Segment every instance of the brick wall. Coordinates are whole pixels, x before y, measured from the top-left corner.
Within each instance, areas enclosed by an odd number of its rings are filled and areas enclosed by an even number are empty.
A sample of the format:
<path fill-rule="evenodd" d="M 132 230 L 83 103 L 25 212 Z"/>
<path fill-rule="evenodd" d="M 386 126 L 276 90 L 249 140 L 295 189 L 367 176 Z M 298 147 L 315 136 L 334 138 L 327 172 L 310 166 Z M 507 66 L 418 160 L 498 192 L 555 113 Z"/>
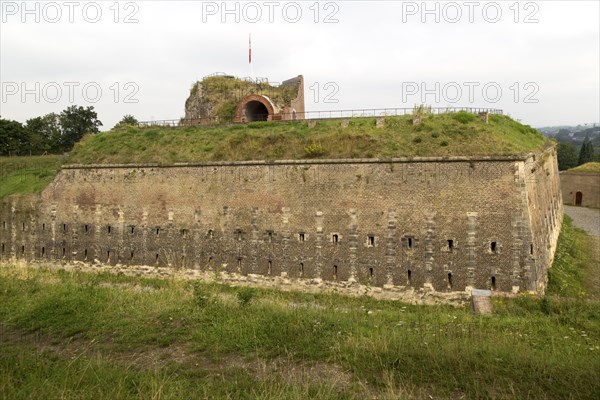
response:
<path fill-rule="evenodd" d="M 554 153 L 545 153 L 535 158 L 427 158 L 380 160 L 340 160 L 213 163 L 194 165 L 154 166 L 150 165 L 65 167 L 39 198 L 13 197 L 4 200 L 0 209 L 0 237 L 3 259 L 13 258 L 100 262 L 109 264 L 151 265 L 210 270 L 218 267 L 230 272 L 359 283 L 382 287 L 428 287 L 440 291 L 463 291 L 467 286 L 505 291 L 543 290 L 545 286 L 546 271 L 553 255 L 562 213 Z"/>

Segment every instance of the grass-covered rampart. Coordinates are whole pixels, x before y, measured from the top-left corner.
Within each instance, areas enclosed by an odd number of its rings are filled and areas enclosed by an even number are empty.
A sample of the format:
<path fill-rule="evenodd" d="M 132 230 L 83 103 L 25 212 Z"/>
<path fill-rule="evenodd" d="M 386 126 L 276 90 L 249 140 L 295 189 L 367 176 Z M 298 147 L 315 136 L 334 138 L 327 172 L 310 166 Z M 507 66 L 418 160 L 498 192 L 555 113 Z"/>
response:
<path fill-rule="evenodd" d="M 589 162 L 568 170 L 571 171 L 586 173 L 600 173 L 600 162 Z"/>
<path fill-rule="evenodd" d="M 382 158 L 428 156 L 479 156 L 524 154 L 541 149 L 549 143 L 543 136 L 533 129 L 502 115 L 490 115 L 490 123 L 486 124 L 474 114 L 460 112 L 437 115 L 424 115 L 422 124 L 413 126 L 411 117 L 385 117 L 385 127 L 376 127 L 376 118 L 352 118 L 347 127 L 342 127 L 340 120 L 319 120 L 310 128 L 308 121 L 280 122 L 258 122 L 217 127 L 152 127 L 144 128 L 130 127 L 88 136 L 78 143 L 68 157 L 55 155 L 27 157 L 0 157 L 0 198 L 13 194 L 39 193 L 50 183 L 63 164 L 117 164 L 150 163 L 166 164 L 188 162 L 294 159 L 323 159 Z"/>
<path fill-rule="evenodd" d="M 20 194 L 39 193 L 52 181 L 62 165 L 66 160 L 64 156 L 54 155 L 49 155 L 45 156 L 17 157 L 0 157 L 0 199 L 11 194 Z"/>
<path fill-rule="evenodd" d="M 489 115 L 489 125 L 473 114 L 460 112 L 435 115 L 425 115 L 421 124 L 413 125 L 411 116 L 385 117 L 385 127 L 376 127 L 376 118 L 350 118 L 348 127 L 342 127 L 340 120 L 318 120 L 314 127 L 310 127 L 308 121 L 262 122 L 216 127 L 153 127 L 141 128 L 131 127 L 127 129 L 88 136 L 76 145 L 69 162 L 82 164 L 103 163 L 161 163 L 252 160 L 342 158 L 382 158 L 424 156 L 479 156 L 524 154 L 544 147 L 549 142 L 536 130 L 502 115 Z"/>

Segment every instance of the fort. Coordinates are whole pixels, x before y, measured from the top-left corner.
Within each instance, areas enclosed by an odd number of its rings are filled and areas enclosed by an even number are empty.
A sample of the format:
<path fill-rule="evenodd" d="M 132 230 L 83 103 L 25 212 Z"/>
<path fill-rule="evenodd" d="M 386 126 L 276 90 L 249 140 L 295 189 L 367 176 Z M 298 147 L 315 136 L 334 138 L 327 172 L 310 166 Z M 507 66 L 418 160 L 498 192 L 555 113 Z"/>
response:
<path fill-rule="evenodd" d="M 508 292 L 531 291 L 543 294 L 547 283 L 547 272 L 552 262 L 562 220 L 562 202 L 555 148 L 540 135 L 500 114 L 461 120 L 468 113 L 424 114 L 418 123 L 410 116 L 318 121 L 304 120 L 303 104 L 291 107 L 289 101 L 267 111 L 267 121 L 219 129 L 223 137 L 211 149 L 184 162 L 145 162 L 140 149 L 136 157 L 102 158 L 99 151 L 84 152 L 108 141 L 124 141 L 125 135 L 142 140 L 150 128 L 132 128 L 130 132 L 95 135 L 76 148 L 72 164 L 65 165 L 41 195 L 6 197 L 0 205 L 0 258 L 31 261 L 92 262 L 123 267 L 139 265 L 223 272 L 237 275 L 310 281 L 317 285 L 327 282 L 369 286 L 391 291 L 422 289 L 446 293 L 461 292 L 474 288 Z M 257 159 L 230 156 L 217 147 L 228 140 L 274 153 Z M 481 152 L 468 147 L 468 142 L 505 140 L 512 135 L 534 143 L 519 150 L 492 146 Z M 250 103 L 257 94 L 243 94 L 233 109 L 238 122 L 253 120 Z M 219 112 L 192 115 L 188 98 L 185 119 L 214 118 Z M 328 134 L 340 147 L 351 146 L 346 156 L 339 149 L 326 151 Z M 169 136 L 169 143 L 185 128 L 172 128 L 151 134 Z M 209 141 L 208 128 L 196 127 L 196 140 Z M 276 116 L 276 111 L 296 109 L 296 119 Z M 510 132 L 493 133 L 501 127 L 510 127 Z M 296 146 L 304 156 L 294 156 Z M 421 149 L 430 142 L 437 147 Z M 322 151 L 311 151 L 317 143 Z"/>

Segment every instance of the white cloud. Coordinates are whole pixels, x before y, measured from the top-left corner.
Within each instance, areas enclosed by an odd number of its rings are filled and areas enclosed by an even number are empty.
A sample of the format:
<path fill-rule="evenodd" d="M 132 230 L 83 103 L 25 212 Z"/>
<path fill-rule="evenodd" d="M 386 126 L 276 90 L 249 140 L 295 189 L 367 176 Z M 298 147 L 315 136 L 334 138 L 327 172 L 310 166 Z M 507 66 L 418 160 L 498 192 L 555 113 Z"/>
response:
<path fill-rule="evenodd" d="M 223 13 L 223 2 L 161 1 L 107 2 L 80 2 L 69 23 L 65 2 L 27 2 L 29 11 L 38 7 L 39 23 L 34 22 L 35 13 L 24 14 L 21 1 L 1 1 L 0 80 L 4 90 L 0 105 L 1 116 L 21 121 L 50 112 L 58 112 L 71 104 L 65 82 L 77 82 L 73 104 L 94 105 L 106 127 L 111 127 L 125 114 L 134 114 L 140 119 L 180 118 L 191 82 L 217 71 L 243 76 L 251 74 L 247 59 L 248 34 L 252 33 L 254 75 L 280 81 L 302 73 L 306 80 L 307 109 L 317 110 L 359 108 L 408 107 L 421 102 L 421 93 L 403 99 L 402 92 L 408 83 L 425 84 L 428 89 L 457 83 L 465 90 L 464 82 L 479 83 L 472 104 L 465 92 L 459 102 L 453 103 L 442 92 L 437 104 L 432 93 L 424 98 L 427 104 L 486 107 L 498 107 L 532 125 L 570 124 L 599 121 L 600 73 L 600 11 L 598 2 L 545 1 L 527 2 L 480 2 L 473 15 L 474 23 L 469 23 L 467 2 L 426 2 L 427 10 L 439 10 L 440 23 L 435 22 L 435 13 L 423 14 L 422 2 L 279 2 L 269 23 L 269 2 L 228 2 L 226 6 L 232 13 Z M 323 103 L 323 85 L 333 81 L 339 88 L 338 103 Z M 502 96 L 493 104 L 479 89 L 490 82 L 502 89 Z M 101 87 L 102 94 L 98 102 L 91 103 L 81 88 L 92 83 Z M 62 96 L 55 103 L 47 101 L 49 86 L 53 81 L 63 87 Z M 62 19 L 54 24 L 46 21 L 53 16 L 49 4 L 58 5 L 63 12 Z M 103 13 L 96 24 L 88 22 L 93 13 L 81 14 L 84 6 L 89 11 L 99 7 Z M 450 23 L 451 13 L 458 6 L 463 15 L 459 22 Z M 497 7 L 503 12 L 497 23 L 487 22 Z M 256 4 L 262 13 L 262 19 L 251 24 Z M 298 22 L 292 23 L 297 8 L 302 12 Z M 314 101 L 316 87 L 320 90 L 320 102 Z M 130 103 L 123 101 L 127 95 L 140 102 Z M 523 23 L 526 17 L 537 19 L 538 23 Z M 138 23 L 122 23 L 128 15 Z M 327 15 L 338 23 L 323 23 Z M 126 86 L 128 82 L 136 84 L 137 92 Z M 22 102 L 22 88 L 30 91 Z M 524 102 L 527 95 L 539 102 Z M 217 14 L 202 14 L 216 8 Z M 10 95 L 16 83 L 19 92 Z M 514 22 L 517 7 L 519 23 Z M 41 98 L 36 103 L 35 90 Z"/>

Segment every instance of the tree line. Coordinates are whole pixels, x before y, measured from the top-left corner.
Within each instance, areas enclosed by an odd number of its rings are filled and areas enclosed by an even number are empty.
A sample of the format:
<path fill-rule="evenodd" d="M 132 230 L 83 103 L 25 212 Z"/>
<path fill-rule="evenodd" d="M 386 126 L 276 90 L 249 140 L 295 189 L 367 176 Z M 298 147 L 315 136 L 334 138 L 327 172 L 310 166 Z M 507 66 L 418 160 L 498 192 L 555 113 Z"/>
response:
<path fill-rule="evenodd" d="M 588 135 L 584 140 L 584 141 L 579 150 L 572 144 L 559 141 L 557 146 L 558 170 L 567 170 L 589 162 L 600 162 L 600 154 L 595 154 L 593 144 Z"/>
<path fill-rule="evenodd" d="M 73 105 L 58 113 L 50 113 L 42 116 L 29 119 L 23 124 L 17 121 L 0 118 L 0 156 L 37 155 L 48 153 L 53 154 L 59 154 L 70 151 L 76 143 L 86 134 L 94 134 L 99 132 L 99 127 L 103 126 L 92 106 L 84 107 Z M 132 115 L 126 115 L 114 128 L 127 125 L 136 125 L 138 121 Z"/>

